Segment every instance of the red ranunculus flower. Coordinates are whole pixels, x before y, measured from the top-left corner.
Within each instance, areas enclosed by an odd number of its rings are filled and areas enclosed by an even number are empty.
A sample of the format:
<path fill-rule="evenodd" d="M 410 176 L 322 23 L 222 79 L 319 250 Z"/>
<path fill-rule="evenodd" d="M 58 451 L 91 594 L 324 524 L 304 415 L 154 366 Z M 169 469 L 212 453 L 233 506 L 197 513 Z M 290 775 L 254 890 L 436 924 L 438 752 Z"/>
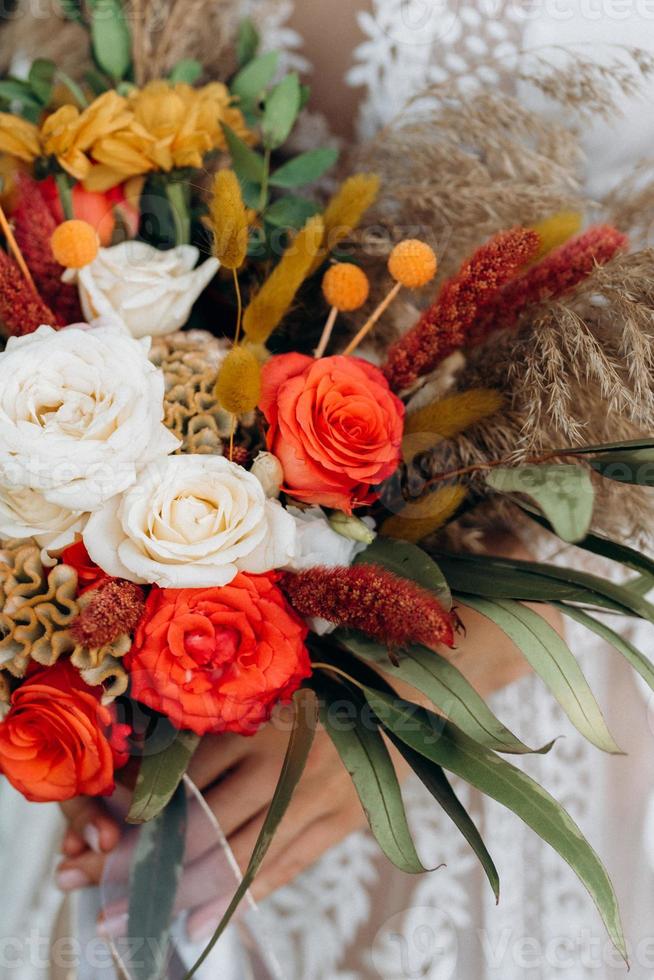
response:
<path fill-rule="evenodd" d="M 264 367 L 262 375 L 263 391 L 260 406 L 270 426 L 267 437 L 268 447 L 281 461 L 285 480 L 284 491 L 303 501 L 340 509 L 349 513 L 356 507 L 371 503 L 377 497 L 372 489 L 392 475 L 399 463 L 403 430 L 404 405 L 391 391 L 381 371 L 360 358 L 337 356 L 315 359 L 295 353 L 272 357 Z"/>
<path fill-rule="evenodd" d="M 305 639 L 308 631 L 276 585 L 277 576 L 273 573 L 257 576 L 240 573 L 229 585 L 218 588 L 177 590 L 153 588 L 147 600 L 145 613 L 137 630 L 133 647 L 124 661 L 130 674 L 132 695 L 139 701 L 164 714 L 181 729 L 189 729 L 199 734 L 228 731 L 246 735 L 253 734 L 269 717 L 276 703 L 291 696 L 311 670 Z"/>
<path fill-rule="evenodd" d="M 90 688 L 69 661 L 60 661 L 51 667 L 34 669 L 12 695 L 10 710 L 0 726 L 0 771 L 23 796 L 34 802 L 61 802 L 81 795 L 96 796 L 112 794 L 114 787 L 114 770 L 126 764 L 128 726 L 116 724 L 114 710 L 101 704 L 101 688 Z"/>

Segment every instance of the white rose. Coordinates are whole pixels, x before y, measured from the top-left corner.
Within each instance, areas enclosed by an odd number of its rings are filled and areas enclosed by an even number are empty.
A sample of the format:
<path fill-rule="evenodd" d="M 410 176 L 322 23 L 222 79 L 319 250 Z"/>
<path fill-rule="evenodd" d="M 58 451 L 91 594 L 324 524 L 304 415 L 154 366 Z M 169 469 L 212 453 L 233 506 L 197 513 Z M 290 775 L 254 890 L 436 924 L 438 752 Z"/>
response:
<path fill-rule="evenodd" d="M 33 533 L 47 532 L 65 519 L 52 508 L 82 513 L 99 509 L 105 501 L 129 487 L 136 478 L 137 468 L 173 451 L 179 443 L 163 424 L 164 377 L 148 360 L 149 341 L 136 341 L 120 328 L 104 327 L 89 331 L 73 327 L 58 332 L 44 325 L 30 335 L 9 340 L 5 351 L 0 354 L 0 480 L 6 510 L 17 510 L 14 494 L 29 490 L 37 491 L 44 503 L 41 519 L 38 513 L 38 496 L 27 498 L 17 507 L 24 510 Z"/>
<path fill-rule="evenodd" d="M 321 566 L 325 567 L 350 566 L 357 554 L 361 553 L 368 546 L 364 543 L 358 542 L 343 536 L 332 529 L 323 510 L 316 506 L 305 509 L 290 506 L 287 511 L 294 517 L 297 527 L 297 545 L 296 554 L 286 567 L 290 571 L 298 572 L 312 567 Z"/>
<path fill-rule="evenodd" d="M 139 583 L 152 583 L 169 588 L 203 588 L 227 585 L 239 571 L 259 574 L 287 565 L 296 551 L 296 521 L 275 501 L 267 500 L 261 485 L 251 473 L 222 457 L 206 455 L 184 455 L 169 458 L 149 467 L 122 497 L 109 501 L 101 511 L 91 516 L 84 532 L 84 540 L 89 554 L 107 573 Z"/>
<path fill-rule="evenodd" d="M 72 511 L 47 501 L 40 492 L 28 489 L 13 491 L 0 486 L 0 539 L 20 539 L 34 537 L 39 547 L 57 550 L 73 543 L 77 534 L 81 533 L 88 515 L 76 511 Z"/>
<path fill-rule="evenodd" d="M 217 259 L 211 257 L 195 269 L 200 254 L 196 247 L 184 245 L 165 251 L 159 250 L 144 242 L 127 241 L 109 248 L 101 248 L 95 260 L 80 270 L 66 273 L 63 277 L 68 281 L 77 281 L 82 307 L 87 320 L 110 315 L 119 316 L 134 337 L 153 336 L 167 334 L 179 329 L 187 322 L 194 303 L 215 275 L 220 265 Z"/>

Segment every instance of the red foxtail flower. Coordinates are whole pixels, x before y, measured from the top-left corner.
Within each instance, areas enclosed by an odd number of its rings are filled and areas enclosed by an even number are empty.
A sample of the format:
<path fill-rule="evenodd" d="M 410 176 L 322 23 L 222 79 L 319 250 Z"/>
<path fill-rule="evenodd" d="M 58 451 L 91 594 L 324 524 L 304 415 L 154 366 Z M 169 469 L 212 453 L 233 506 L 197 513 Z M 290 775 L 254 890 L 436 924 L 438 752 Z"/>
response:
<path fill-rule="evenodd" d="M 366 564 L 332 568 L 316 567 L 297 573 L 285 573 L 280 583 L 295 610 L 303 616 L 323 618 L 339 626 L 358 629 L 394 650 L 416 642 L 432 648 L 437 644 L 453 647 L 455 630 L 458 624 L 456 616 L 446 611 L 433 594 L 410 581 L 399 577 L 379 566 Z"/>
<path fill-rule="evenodd" d="M 472 341 L 479 342 L 495 330 L 514 326 L 526 308 L 545 300 L 559 297 L 585 280 L 597 266 L 605 264 L 628 247 L 628 238 L 612 226 L 601 225 L 593 227 L 555 250 L 521 276 L 508 284 L 485 312 L 473 329 Z"/>
<path fill-rule="evenodd" d="M 420 377 L 432 371 L 446 357 L 466 344 L 470 332 L 482 313 L 497 298 L 498 294 L 536 254 L 540 246 L 540 237 L 534 230 L 516 228 L 495 235 L 466 261 L 456 275 L 444 283 L 434 305 L 424 313 L 418 323 L 402 338 L 391 347 L 383 370 L 393 390 L 400 391 L 410 386 Z"/>
<path fill-rule="evenodd" d="M 145 601 L 143 589 L 138 585 L 122 579 L 111 579 L 94 592 L 91 599 L 71 626 L 70 631 L 75 641 L 86 648 L 95 649 L 105 646 L 124 634 L 130 634 L 134 632 L 145 610 Z"/>
<path fill-rule="evenodd" d="M 21 336 L 34 332 L 41 324 L 56 325 L 56 319 L 52 311 L 34 291 L 23 275 L 15 261 L 4 251 L 0 249 L 0 328 L 7 336 Z"/>
<path fill-rule="evenodd" d="M 56 220 L 42 195 L 37 182 L 24 173 L 18 179 L 18 201 L 12 213 L 15 238 L 40 294 L 56 314 L 57 324 L 62 326 L 83 320 L 77 288 L 60 280 L 65 269 L 54 259 L 50 243 L 51 236 L 57 226 Z"/>

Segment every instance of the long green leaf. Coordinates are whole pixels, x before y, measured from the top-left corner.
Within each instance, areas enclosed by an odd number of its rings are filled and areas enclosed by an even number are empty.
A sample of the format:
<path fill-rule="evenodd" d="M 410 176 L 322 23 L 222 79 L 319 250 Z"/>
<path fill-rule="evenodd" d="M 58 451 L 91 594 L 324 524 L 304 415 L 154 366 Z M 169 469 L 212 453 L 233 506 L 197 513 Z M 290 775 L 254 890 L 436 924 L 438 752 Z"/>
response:
<path fill-rule="evenodd" d="M 332 635 L 336 640 L 357 656 L 370 662 L 427 695 L 434 705 L 469 736 L 496 751 L 521 754 L 534 752 L 499 721 L 485 702 L 456 667 L 437 653 L 419 645 L 411 645 L 399 655 L 399 665 L 392 665 L 386 648 L 362 634 L 349 630 L 338 630 Z M 537 751 L 548 752 L 553 742 Z"/>
<path fill-rule="evenodd" d="M 402 577 L 408 579 L 433 592 L 447 611 L 451 609 L 452 599 L 448 582 L 442 570 L 434 559 L 421 548 L 411 543 L 378 536 L 356 559 L 356 564 L 377 564 Z"/>
<path fill-rule="evenodd" d="M 489 881 L 497 902 L 500 896 L 500 882 L 498 872 L 492 859 L 476 826 L 457 796 L 441 766 L 412 749 L 392 732 L 387 731 L 387 735 L 411 768 L 460 831 L 477 856 Z"/>
<path fill-rule="evenodd" d="M 557 535 L 566 542 L 577 542 L 589 532 L 594 506 L 594 490 L 588 470 L 577 464 L 548 465 L 529 465 L 491 470 L 486 477 L 486 483 L 498 492 L 505 494 L 522 493 L 534 499 L 551 523 Z"/>
<path fill-rule="evenodd" d="M 601 444 L 594 444 L 557 450 L 557 453 L 564 454 L 578 454 L 582 455 L 600 453 L 598 454 L 608 453 L 614 451 L 642 449 L 649 449 L 654 448 L 654 438 L 648 437 L 644 437 L 631 440 Z"/>
<path fill-rule="evenodd" d="M 137 944 L 138 954 L 130 962 L 130 976 L 135 980 L 157 980 L 162 976 L 167 957 L 169 931 L 182 870 L 186 836 L 187 808 L 185 789 L 180 785 L 167 806 L 158 816 L 141 829 L 130 872 L 130 885 L 128 923 L 128 938 Z"/>
<path fill-rule="evenodd" d="M 305 152 L 279 167 L 270 178 L 270 184 L 276 187 L 287 189 L 293 189 L 313 182 L 317 180 L 336 163 L 339 153 L 337 149 L 331 148 L 321 148 Z"/>
<path fill-rule="evenodd" d="M 312 679 L 312 685 L 321 699 L 320 718 L 352 779 L 372 832 L 384 853 L 395 866 L 406 873 L 417 874 L 426 871 L 417 854 L 408 823 L 397 776 L 388 750 L 376 724 L 369 717 L 364 720 L 366 702 L 357 689 L 332 680 L 322 671 L 316 671 Z"/>
<path fill-rule="evenodd" d="M 258 184 L 264 180 L 265 172 L 265 163 L 263 157 L 248 146 L 227 124 L 223 123 L 222 126 L 233 163 L 234 169 L 240 179 Z"/>
<path fill-rule="evenodd" d="M 534 670 L 545 683 L 568 717 L 582 735 L 603 751 L 613 754 L 621 753 L 606 725 L 601 710 L 575 657 L 554 628 L 535 612 L 522 604 L 513 600 L 491 600 L 462 596 L 460 601 L 500 627 L 521 651 Z"/>
<path fill-rule="evenodd" d="M 499 756 L 470 739 L 448 722 L 423 709 L 371 689 L 365 689 L 366 697 L 380 721 L 402 741 L 420 754 L 460 777 L 485 794 L 511 810 L 567 861 L 583 883 L 596 903 L 613 943 L 626 961 L 627 955 L 617 899 L 610 879 L 600 860 L 568 813 L 534 780 Z"/>
<path fill-rule="evenodd" d="M 129 812 L 127 818 L 127 823 L 138 824 L 152 820 L 163 811 L 175 793 L 186 771 L 200 740 L 199 736 L 189 732 L 180 732 L 176 734 L 172 726 L 167 726 L 170 730 L 170 742 L 162 751 L 144 756 L 142 760 Z M 162 718 L 161 725 L 166 726 L 166 722 Z"/>
<path fill-rule="evenodd" d="M 552 603 L 564 614 L 600 637 L 613 647 L 617 652 L 621 653 L 646 682 L 652 691 L 654 691 L 654 664 L 632 644 L 606 624 L 581 610 L 566 603 Z"/>
<path fill-rule="evenodd" d="M 318 702 L 315 694 L 310 688 L 302 688 L 293 695 L 294 720 L 287 750 L 279 780 L 251 858 L 242 880 L 226 912 L 218 926 L 209 944 L 197 961 L 185 976 L 183 980 L 191 980 L 206 960 L 222 935 L 251 885 L 272 841 L 276 830 L 284 816 L 303 773 L 316 731 L 318 716 Z"/>

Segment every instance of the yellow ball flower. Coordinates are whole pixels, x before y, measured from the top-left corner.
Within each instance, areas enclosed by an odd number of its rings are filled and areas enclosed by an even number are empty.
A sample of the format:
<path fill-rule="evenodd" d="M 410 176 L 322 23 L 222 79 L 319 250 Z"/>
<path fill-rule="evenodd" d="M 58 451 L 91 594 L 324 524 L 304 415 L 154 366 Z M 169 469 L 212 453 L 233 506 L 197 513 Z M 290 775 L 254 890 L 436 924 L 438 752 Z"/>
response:
<path fill-rule="evenodd" d="M 96 258 L 99 248 L 99 240 L 96 230 L 86 221 L 75 219 L 64 222 L 57 227 L 51 237 L 50 243 L 54 257 L 59 264 L 67 268 L 79 269 L 91 263 Z"/>
<path fill-rule="evenodd" d="M 426 285 L 435 277 L 438 265 L 437 256 L 431 247 L 426 243 L 416 239 L 408 239 L 399 243 L 392 251 L 388 265 L 391 276 L 404 287 L 415 289 Z"/>
<path fill-rule="evenodd" d="M 323 278 L 322 289 L 328 304 L 342 312 L 349 312 L 359 309 L 368 299 L 370 288 L 368 277 L 359 267 L 350 263 L 337 263 L 330 267 Z"/>

